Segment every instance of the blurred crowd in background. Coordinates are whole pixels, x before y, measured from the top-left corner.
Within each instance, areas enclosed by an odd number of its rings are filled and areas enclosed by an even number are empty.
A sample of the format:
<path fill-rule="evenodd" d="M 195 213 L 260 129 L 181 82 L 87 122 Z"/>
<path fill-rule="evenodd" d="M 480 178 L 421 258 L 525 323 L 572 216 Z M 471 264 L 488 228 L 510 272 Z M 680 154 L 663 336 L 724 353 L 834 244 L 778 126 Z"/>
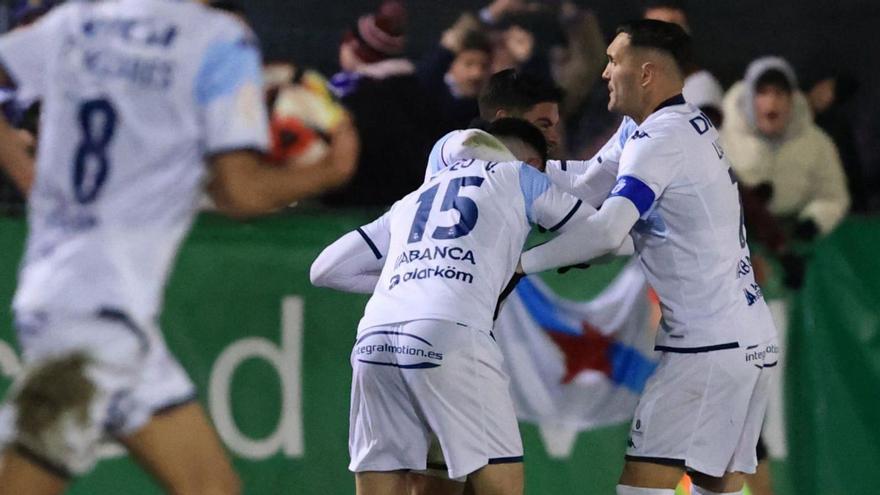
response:
<path fill-rule="evenodd" d="M 448 131 L 466 127 L 479 116 L 478 99 L 491 75 L 508 68 L 525 77 L 540 79 L 557 94 L 558 114 L 551 114 L 540 124 L 551 142 L 553 158 L 589 159 L 616 130 L 622 117 L 607 112 L 607 85 L 602 78 L 609 35 L 600 28 L 599 13 L 571 1 L 495 0 L 473 11 L 464 12 L 440 33 L 433 47 L 414 57 L 408 47 L 413 17 L 420 15 L 415 1 L 377 0 L 373 11 L 349 13 L 349 28 L 341 30 L 338 42 L 338 72 L 324 74 L 335 97 L 351 113 L 361 136 L 362 148 L 358 169 L 350 184 L 323 197 L 317 207 L 384 207 L 421 184 L 427 156 L 434 142 Z M 721 131 L 724 146 L 739 179 L 750 234 L 785 266 L 787 284 L 796 287 L 801 282 L 803 261 L 789 248 L 793 242 L 809 242 L 830 232 L 849 213 L 880 212 L 880 144 L 876 120 L 859 118 L 854 96 L 860 91 L 859 81 L 846 72 L 822 68 L 800 78 L 790 62 L 776 56 L 759 56 L 739 71 L 743 76 L 725 91 L 718 79 L 695 58 L 687 69 L 684 98 L 701 108 Z M 39 103 L 24 95 L 1 90 L 3 110 L 29 140 L 38 132 Z M 650 0 L 637 3 L 642 16 L 678 23 L 690 32 L 688 7 L 684 1 Z M 279 88 L 303 74 L 295 61 L 267 60 L 267 101 L 273 109 Z M 15 1 L 8 9 L 10 29 L 32 22 L 60 1 Z M 21 213 L 22 199 L 9 184 L 0 184 L 0 202 L 7 213 Z M 215 1 L 213 6 L 233 12 L 249 23 L 247 4 L 233 1 Z"/>

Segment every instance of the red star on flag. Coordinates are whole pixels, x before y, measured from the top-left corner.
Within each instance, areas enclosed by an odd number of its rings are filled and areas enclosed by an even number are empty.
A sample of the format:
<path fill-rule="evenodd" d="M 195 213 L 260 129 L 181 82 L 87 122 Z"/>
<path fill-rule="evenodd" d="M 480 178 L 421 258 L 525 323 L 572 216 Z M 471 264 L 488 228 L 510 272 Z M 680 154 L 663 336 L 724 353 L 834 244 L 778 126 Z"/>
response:
<path fill-rule="evenodd" d="M 561 384 L 568 384 L 581 372 L 591 370 L 599 371 L 607 376 L 611 375 L 612 369 L 608 351 L 613 341 L 610 337 L 604 335 L 587 322 L 582 322 L 583 334 L 575 335 L 548 330 L 548 334 L 564 355 L 566 371 L 561 380 Z"/>

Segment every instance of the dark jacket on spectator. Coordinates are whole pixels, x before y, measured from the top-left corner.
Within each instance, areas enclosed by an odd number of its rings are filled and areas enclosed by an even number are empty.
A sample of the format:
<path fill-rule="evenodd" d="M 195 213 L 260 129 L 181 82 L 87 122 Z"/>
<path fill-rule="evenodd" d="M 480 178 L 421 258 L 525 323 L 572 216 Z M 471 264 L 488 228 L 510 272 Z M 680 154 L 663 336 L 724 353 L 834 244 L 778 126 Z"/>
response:
<path fill-rule="evenodd" d="M 340 73 L 333 77 L 331 84 L 344 105 L 351 113 L 361 139 L 361 153 L 357 171 L 352 181 L 344 188 L 324 197 L 325 203 L 335 206 L 374 206 L 389 205 L 421 184 L 428 155 L 434 142 L 435 126 L 430 104 L 416 75 L 414 65 L 406 59 L 396 58 L 362 66 L 354 72 Z"/>
<path fill-rule="evenodd" d="M 455 53 L 441 46 L 437 46 L 422 59 L 418 67 L 418 76 L 435 109 L 437 139 L 448 132 L 468 127 L 471 121 L 479 115 L 478 100 L 474 97 L 460 97 L 453 94 L 452 89 L 446 80 L 446 76 L 455 58 Z"/>

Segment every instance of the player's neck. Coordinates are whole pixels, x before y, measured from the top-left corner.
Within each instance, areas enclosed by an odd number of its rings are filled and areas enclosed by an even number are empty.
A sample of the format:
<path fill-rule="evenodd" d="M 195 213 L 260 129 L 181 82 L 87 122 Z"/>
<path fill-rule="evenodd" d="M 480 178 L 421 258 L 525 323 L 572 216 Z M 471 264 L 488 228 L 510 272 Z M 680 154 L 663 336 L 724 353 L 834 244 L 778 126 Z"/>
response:
<path fill-rule="evenodd" d="M 670 88 L 664 91 L 654 93 L 645 98 L 644 103 L 637 114 L 629 116 L 640 126 L 648 117 L 662 108 L 674 104 L 683 103 L 683 100 L 679 102 L 681 95 L 681 88 Z"/>

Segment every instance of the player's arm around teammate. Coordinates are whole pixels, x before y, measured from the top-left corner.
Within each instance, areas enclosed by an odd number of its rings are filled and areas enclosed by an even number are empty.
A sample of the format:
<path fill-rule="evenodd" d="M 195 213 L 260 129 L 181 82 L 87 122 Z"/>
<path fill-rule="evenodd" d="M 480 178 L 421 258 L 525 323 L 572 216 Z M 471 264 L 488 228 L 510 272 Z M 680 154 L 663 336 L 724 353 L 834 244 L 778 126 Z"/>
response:
<path fill-rule="evenodd" d="M 315 286 L 356 293 L 372 294 L 381 274 L 390 241 L 390 232 L 388 224 L 390 211 L 374 221 L 346 234 L 324 249 L 310 266 L 310 281 Z"/>
<path fill-rule="evenodd" d="M 607 251 L 642 218 L 641 232 L 655 237 L 651 240 L 640 237 L 640 257 L 647 270 L 656 270 L 668 260 L 655 254 L 662 251 L 682 253 L 693 247 L 706 227 L 696 227 L 686 222 L 720 225 L 703 251 L 722 253 L 716 264 L 720 269 L 735 265 L 736 256 L 749 256 L 740 215 L 736 215 L 735 181 L 729 176 L 729 166 L 706 117 L 690 109 L 681 95 L 683 61 L 688 50 L 688 36 L 677 26 L 656 21 L 636 21 L 622 26 L 608 50 L 609 61 L 603 76 L 609 82 L 610 98 L 609 109 L 629 116 L 639 125 L 622 154 L 617 184 L 598 213 L 586 221 L 582 228 L 592 236 L 579 246 L 562 237 L 523 254 L 522 265 L 526 272 L 546 269 L 556 264 L 587 260 Z M 740 401 L 727 394 L 716 399 L 724 404 L 719 424 L 712 423 L 709 412 L 693 421 L 682 421 L 682 413 L 705 412 L 699 403 L 682 406 L 656 387 L 644 393 L 636 414 L 626 462 L 617 489 L 617 495 L 671 495 L 686 468 L 693 470 L 694 494 L 706 495 L 742 493 L 744 471 L 754 468 L 754 443 L 761 425 L 752 418 L 763 417 L 762 405 L 763 387 L 771 375 L 749 367 L 748 358 L 730 365 L 740 357 L 734 354 L 708 355 L 713 350 L 740 348 L 741 343 L 727 339 L 746 338 L 773 342 L 758 331 L 748 336 L 738 328 L 722 335 L 720 346 L 665 347 L 664 362 L 686 363 L 701 366 L 707 362 L 733 370 L 709 386 L 708 381 L 695 387 L 697 398 L 726 386 L 748 398 L 748 406 L 735 407 Z M 739 286 L 732 285 L 722 293 L 738 311 L 719 325 L 731 325 L 738 317 L 751 317 L 759 325 L 772 327 L 769 315 L 758 295 L 743 299 Z M 644 421 L 660 424 L 665 417 L 679 421 L 681 430 L 665 427 L 666 443 L 658 442 L 660 429 L 653 427 L 653 443 L 647 444 L 641 434 L 652 427 Z M 677 290 L 696 292 L 701 285 L 665 272 L 662 281 L 669 286 L 668 297 Z M 682 199 L 688 193 L 706 205 L 707 197 L 719 200 L 701 211 Z M 677 327 L 664 330 L 673 338 L 686 339 L 686 324 L 676 323 Z M 677 224 L 668 227 L 661 216 L 651 217 L 654 208 L 663 209 Z M 673 229 L 684 234 L 674 245 L 664 241 Z M 660 372 L 653 380 L 661 386 L 675 381 Z M 683 439 L 691 444 L 683 452 L 671 447 Z M 700 451 L 692 447 L 696 444 L 711 445 L 713 450 Z M 739 246 L 733 246 L 739 233 Z"/>

